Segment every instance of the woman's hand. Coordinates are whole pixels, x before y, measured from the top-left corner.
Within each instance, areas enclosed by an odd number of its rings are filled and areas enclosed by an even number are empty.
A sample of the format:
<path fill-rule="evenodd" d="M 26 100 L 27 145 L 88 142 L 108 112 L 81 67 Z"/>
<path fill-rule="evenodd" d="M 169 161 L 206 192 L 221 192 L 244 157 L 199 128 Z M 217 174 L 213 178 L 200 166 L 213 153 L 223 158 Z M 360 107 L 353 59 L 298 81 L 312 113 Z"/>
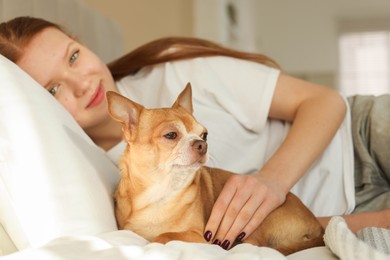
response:
<path fill-rule="evenodd" d="M 237 240 L 241 241 L 251 234 L 260 224 L 270 212 L 282 204 L 285 200 L 287 192 L 282 189 L 276 182 L 256 174 L 250 175 L 233 175 L 226 183 L 222 191 L 216 201 L 212 210 L 211 215 L 205 228 L 205 239 L 213 243 L 221 246 L 225 249 L 229 249 L 233 244 Z"/>

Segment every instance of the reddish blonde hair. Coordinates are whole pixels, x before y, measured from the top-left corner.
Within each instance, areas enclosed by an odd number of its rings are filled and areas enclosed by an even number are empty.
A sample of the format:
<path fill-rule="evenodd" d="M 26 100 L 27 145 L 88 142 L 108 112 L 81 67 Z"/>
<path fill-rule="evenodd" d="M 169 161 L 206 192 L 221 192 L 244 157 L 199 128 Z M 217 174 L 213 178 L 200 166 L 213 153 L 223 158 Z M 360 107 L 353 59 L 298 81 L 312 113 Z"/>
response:
<path fill-rule="evenodd" d="M 39 18 L 27 17 L 18 17 L 11 20 L 7 22 L 0 23 L 0 54 L 4 56 L 10 60 L 16 63 L 22 56 L 25 48 L 35 36 L 42 31 L 47 28 L 56 28 L 64 32 L 66 31 L 58 25 L 45 20 Z"/>
<path fill-rule="evenodd" d="M 108 66 L 115 80 L 117 80 L 127 75 L 134 74 L 143 67 L 156 64 L 170 61 L 188 59 L 197 57 L 216 56 L 226 56 L 253 61 L 275 67 L 279 67 L 275 61 L 265 55 L 243 52 L 227 48 L 209 41 L 195 38 L 175 37 L 169 37 L 156 40 L 144 45 L 108 64 Z M 24 49 L 35 36 L 43 30 L 51 27 L 60 30 L 71 37 L 60 25 L 38 18 L 25 16 L 15 18 L 9 21 L 0 24 L 0 54 L 16 63 L 22 57 Z"/>
<path fill-rule="evenodd" d="M 206 40 L 196 38 L 174 37 L 169 37 L 156 40 L 146 44 L 138 48 L 124 56 L 108 64 L 110 70 L 115 80 L 117 80 L 127 75 L 136 73 L 142 67 L 170 61 L 187 59 L 199 57 L 214 56 L 225 56 L 248 60 L 260 63 L 279 68 L 279 65 L 273 60 L 265 55 L 252 53 L 243 52 L 227 48 Z"/>

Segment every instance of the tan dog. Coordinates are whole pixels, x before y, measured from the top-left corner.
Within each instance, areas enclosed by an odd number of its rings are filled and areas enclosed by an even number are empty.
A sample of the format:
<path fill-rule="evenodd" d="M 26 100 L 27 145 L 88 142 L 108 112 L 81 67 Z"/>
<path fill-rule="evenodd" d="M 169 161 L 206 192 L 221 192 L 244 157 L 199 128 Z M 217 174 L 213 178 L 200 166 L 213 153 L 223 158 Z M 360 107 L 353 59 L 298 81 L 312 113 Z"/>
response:
<path fill-rule="evenodd" d="M 114 92 L 107 93 L 110 115 L 122 124 L 124 137 L 128 145 L 120 162 L 121 172 L 121 178 L 115 194 L 117 223 L 120 229 L 128 229 L 133 231 L 150 241 L 165 243 L 172 240 L 179 240 L 197 242 L 206 242 L 203 236 L 204 229 L 214 203 L 225 183 L 231 174 L 222 170 L 203 166 L 207 160 L 207 130 L 193 118 L 191 86 L 188 84 L 171 108 L 153 109 L 148 109 Z M 272 212 L 253 233 L 244 241 L 255 245 L 272 247 L 287 255 L 296 251 L 311 247 L 323 245 L 323 229 L 312 213 L 293 194 L 289 193 L 284 204 Z"/>

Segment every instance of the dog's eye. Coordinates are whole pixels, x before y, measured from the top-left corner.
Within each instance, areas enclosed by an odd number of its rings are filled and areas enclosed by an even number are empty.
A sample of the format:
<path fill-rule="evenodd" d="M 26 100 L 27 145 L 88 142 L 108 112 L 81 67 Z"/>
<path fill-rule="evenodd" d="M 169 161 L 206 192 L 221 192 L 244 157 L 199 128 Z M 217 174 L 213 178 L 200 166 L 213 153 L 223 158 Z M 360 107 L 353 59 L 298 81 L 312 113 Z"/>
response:
<path fill-rule="evenodd" d="M 207 140 L 208 133 L 206 132 L 202 134 L 201 137 L 204 141 L 208 141 Z"/>
<path fill-rule="evenodd" d="M 164 135 L 165 138 L 170 139 L 175 139 L 177 137 L 177 133 L 175 132 L 169 132 L 169 133 Z"/>

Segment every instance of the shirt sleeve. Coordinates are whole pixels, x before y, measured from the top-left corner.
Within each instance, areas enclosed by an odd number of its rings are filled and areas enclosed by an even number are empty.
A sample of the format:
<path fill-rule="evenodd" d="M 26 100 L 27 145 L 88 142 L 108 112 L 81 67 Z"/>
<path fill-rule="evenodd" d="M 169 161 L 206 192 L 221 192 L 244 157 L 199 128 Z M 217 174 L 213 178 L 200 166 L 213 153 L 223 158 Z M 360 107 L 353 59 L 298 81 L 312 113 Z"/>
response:
<path fill-rule="evenodd" d="M 175 62 L 165 65 L 172 68 L 166 68 L 166 74 L 175 73 L 177 77 L 181 80 L 184 87 L 186 81 L 190 82 L 193 87 L 194 97 L 194 102 L 209 106 L 217 106 L 233 116 L 246 129 L 257 133 L 262 130 L 268 118 L 269 111 L 276 84 L 280 71 L 265 65 L 249 61 L 227 57 L 219 57 L 198 58 L 188 61 Z"/>

